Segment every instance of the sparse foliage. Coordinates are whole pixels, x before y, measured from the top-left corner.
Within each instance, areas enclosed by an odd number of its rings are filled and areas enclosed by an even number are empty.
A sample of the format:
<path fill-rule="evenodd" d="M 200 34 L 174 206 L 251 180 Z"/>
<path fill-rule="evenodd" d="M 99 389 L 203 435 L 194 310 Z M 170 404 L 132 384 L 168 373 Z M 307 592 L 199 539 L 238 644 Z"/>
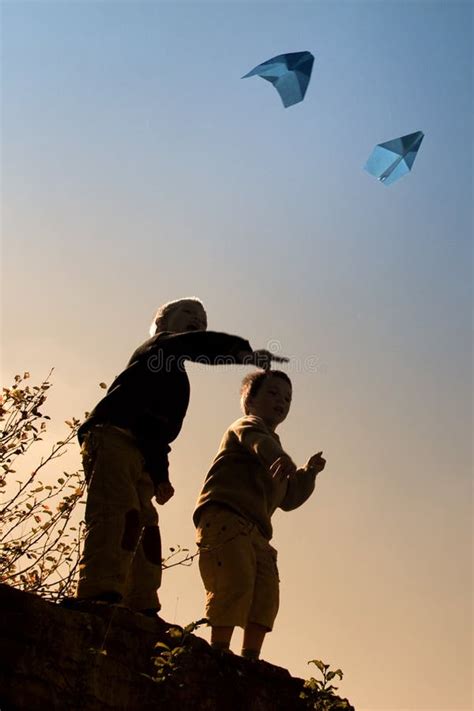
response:
<path fill-rule="evenodd" d="M 188 548 L 181 547 L 179 544 L 173 547 L 170 547 L 168 556 L 162 559 L 162 569 L 164 570 L 181 565 L 186 566 L 192 565 L 194 559 L 198 556 L 199 552 L 191 553 Z"/>
<path fill-rule="evenodd" d="M 154 646 L 158 652 L 157 656 L 153 657 L 152 661 L 155 668 L 155 674 L 149 678 L 158 683 L 162 683 L 176 677 L 182 669 L 180 662 L 182 658 L 189 650 L 189 641 L 191 634 L 203 624 L 208 624 L 208 620 L 205 618 L 190 623 L 183 628 L 177 627 L 172 627 L 168 630 L 167 635 L 170 641 L 169 644 L 163 642 L 159 642 Z"/>
<path fill-rule="evenodd" d="M 346 699 L 342 699 L 334 693 L 338 688 L 329 683 L 337 676 L 342 680 L 343 676 L 343 672 L 339 669 L 330 671 L 330 665 L 324 663 L 320 660 L 310 660 L 307 664 L 314 664 L 320 671 L 323 677 L 321 681 L 312 677 L 304 682 L 304 689 L 300 694 L 300 698 L 306 701 L 307 707 L 316 711 L 348 711 L 353 708 Z"/>
<path fill-rule="evenodd" d="M 50 465 L 64 455 L 71 444 L 75 443 L 80 420 L 73 418 L 64 422 L 67 428 L 64 438 L 54 443 L 45 457 L 27 473 L 16 471 L 17 459 L 27 453 L 34 444 L 43 440 L 50 417 L 41 411 L 51 387 L 51 371 L 41 385 L 30 385 L 28 372 L 15 376 L 12 387 L 3 387 L 0 408 L 0 581 L 26 591 L 33 592 L 54 601 L 75 594 L 80 554 L 84 531 L 82 516 L 78 516 L 78 504 L 85 503 L 85 484 L 82 469 L 69 473 L 64 471 L 59 475 L 50 473 Z M 169 554 L 162 560 L 162 568 L 166 569 L 180 565 L 191 565 L 197 553 L 191 554 L 189 550 L 178 545 L 169 549 Z M 108 387 L 104 383 L 99 383 L 101 389 Z M 47 473 L 47 484 L 44 477 Z"/>
<path fill-rule="evenodd" d="M 68 429 L 63 439 L 55 442 L 46 456 L 27 475 L 16 473 L 16 460 L 27 453 L 33 445 L 43 439 L 50 417 L 40 411 L 46 400 L 51 384 L 50 375 L 39 385 L 29 385 L 30 374 L 26 372 L 22 375 L 16 375 L 12 387 L 3 387 L 0 405 L 0 581 L 26 591 L 34 592 L 52 600 L 75 593 L 75 574 L 78 566 L 83 528 L 82 522 L 73 522 L 73 514 L 83 498 L 85 487 L 81 469 L 71 473 L 63 472 L 52 479 L 48 471 L 48 484 L 43 481 L 46 468 L 65 454 L 70 444 L 75 440 L 80 421 L 74 418 L 65 422 Z"/>

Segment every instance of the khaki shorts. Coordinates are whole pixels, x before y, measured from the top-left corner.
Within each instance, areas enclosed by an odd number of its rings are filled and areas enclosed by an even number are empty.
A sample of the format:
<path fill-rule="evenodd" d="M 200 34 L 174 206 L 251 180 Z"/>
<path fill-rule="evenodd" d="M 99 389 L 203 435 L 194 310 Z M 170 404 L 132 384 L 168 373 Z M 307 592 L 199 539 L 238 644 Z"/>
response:
<path fill-rule="evenodd" d="M 261 534 L 256 526 L 252 522 L 227 508 L 214 504 L 209 504 L 203 509 L 197 529 L 197 542 L 199 549 L 199 568 L 206 591 L 206 614 L 212 626 L 239 626 L 243 628 L 250 622 L 257 623 L 271 630 L 278 611 L 279 603 L 279 580 L 277 566 L 277 552 Z"/>

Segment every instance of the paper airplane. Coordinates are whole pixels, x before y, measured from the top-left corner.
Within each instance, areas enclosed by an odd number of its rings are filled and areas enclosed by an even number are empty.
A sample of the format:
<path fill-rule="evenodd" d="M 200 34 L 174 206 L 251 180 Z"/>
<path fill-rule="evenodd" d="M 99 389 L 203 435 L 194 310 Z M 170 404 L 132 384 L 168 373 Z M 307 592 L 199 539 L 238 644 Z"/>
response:
<path fill-rule="evenodd" d="M 278 92 L 285 107 L 301 102 L 304 98 L 310 79 L 314 60 L 314 56 L 307 51 L 282 54 L 274 57 L 260 64 L 241 78 L 245 78 L 256 75 L 272 83 Z"/>
<path fill-rule="evenodd" d="M 372 152 L 365 166 L 365 170 L 377 178 L 378 180 L 386 185 L 390 185 L 403 176 L 410 172 L 424 136 L 422 130 L 417 132 L 400 137 L 377 145 Z"/>

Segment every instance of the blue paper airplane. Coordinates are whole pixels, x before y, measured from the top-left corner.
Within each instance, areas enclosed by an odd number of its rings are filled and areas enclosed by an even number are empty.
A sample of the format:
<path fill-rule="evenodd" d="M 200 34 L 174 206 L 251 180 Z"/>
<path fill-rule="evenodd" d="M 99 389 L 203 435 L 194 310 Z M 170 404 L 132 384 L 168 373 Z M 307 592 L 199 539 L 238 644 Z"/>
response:
<path fill-rule="evenodd" d="M 365 170 L 374 176 L 385 185 L 389 185 L 408 173 L 411 169 L 424 136 L 422 130 L 417 132 L 400 137 L 377 145 L 372 152 L 365 166 Z"/>
<path fill-rule="evenodd" d="M 280 96 L 285 107 L 288 107 L 302 101 L 305 95 L 310 79 L 314 60 L 314 56 L 308 51 L 288 53 L 276 56 L 260 64 L 241 78 L 246 78 L 252 76 L 257 75 L 270 82 L 274 85 Z"/>

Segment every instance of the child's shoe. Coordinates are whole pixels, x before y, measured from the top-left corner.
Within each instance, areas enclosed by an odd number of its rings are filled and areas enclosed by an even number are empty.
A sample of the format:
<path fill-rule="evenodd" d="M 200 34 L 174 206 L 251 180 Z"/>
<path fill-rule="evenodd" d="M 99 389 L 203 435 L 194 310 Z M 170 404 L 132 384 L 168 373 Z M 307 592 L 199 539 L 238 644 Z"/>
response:
<path fill-rule="evenodd" d="M 230 650 L 229 645 L 224 643 L 218 642 L 215 642 L 211 643 L 211 649 L 219 655 L 233 655 L 234 653 Z"/>

